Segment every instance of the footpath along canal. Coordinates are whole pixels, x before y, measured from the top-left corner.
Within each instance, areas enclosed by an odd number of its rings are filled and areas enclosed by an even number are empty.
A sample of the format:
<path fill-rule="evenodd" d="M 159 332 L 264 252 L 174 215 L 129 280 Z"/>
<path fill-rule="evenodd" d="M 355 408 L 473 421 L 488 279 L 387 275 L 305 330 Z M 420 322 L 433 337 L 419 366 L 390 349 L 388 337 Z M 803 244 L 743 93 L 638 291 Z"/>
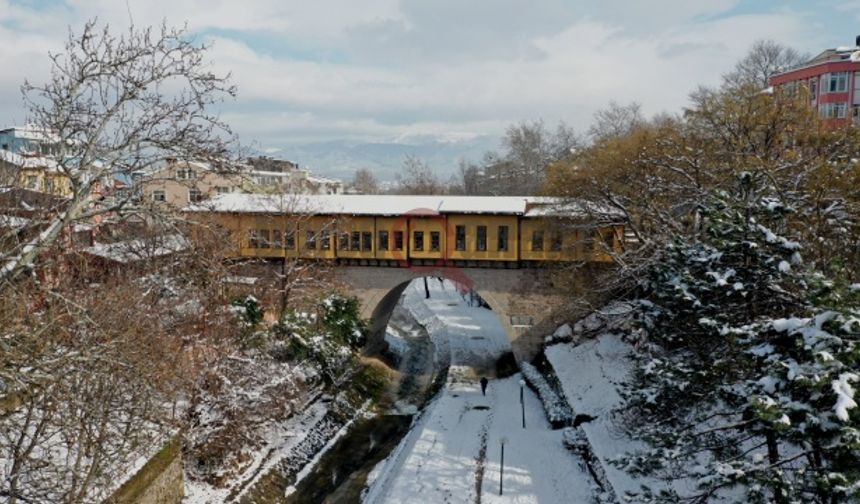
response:
<path fill-rule="evenodd" d="M 377 357 L 388 363 L 396 370 L 395 381 L 383 400 L 383 413 L 355 420 L 346 432 L 321 455 L 306 474 L 300 474 L 297 484 L 288 488 L 284 503 L 305 504 L 325 502 L 351 503 L 361 501 L 376 473 L 389 462 L 385 457 L 396 458 L 391 454 L 402 455 L 401 443 L 429 403 L 447 386 L 449 368 L 453 365 L 459 374 L 467 373 L 476 381 L 481 376 L 495 374 L 495 364 L 499 357 L 510 351 L 509 343 L 496 316 L 476 296 L 463 293 L 452 282 L 429 279 L 431 297 L 427 300 L 422 280 L 415 281 L 404 292 L 392 315 L 386 331 L 386 350 Z"/>
<path fill-rule="evenodd" d="M 475 297 L 461 294 L 452 282 L 430 281 L 431 298 L 427 299 L 421 281 L 409 285 L 393 315 L 385 336 L 389 346 L 385 356 L 397 371 L 397 378 L 389 393 L 381 414 L 355 420 L 345 434 L 332 444 L 287 492 L 285 503 L 394 503 L 413 502 L 444 503 L 505 502 L 587 502 L 593 499 L 591 478 L 563 446 L 560 431 L 549 426 L 539 399 L 526 387 L 523 404 L 528 428 L 521 427 L 520 374 L 509 364 L 510 377 L 496 376 L 498 362 L 509 361 L 510 344 L 498 318 Z M 507 443 L 503 497 L 499 495 L 501 440 Z M 481 393 L 479 381 L 483 375 L 491 380 L 486 396 Z"/>

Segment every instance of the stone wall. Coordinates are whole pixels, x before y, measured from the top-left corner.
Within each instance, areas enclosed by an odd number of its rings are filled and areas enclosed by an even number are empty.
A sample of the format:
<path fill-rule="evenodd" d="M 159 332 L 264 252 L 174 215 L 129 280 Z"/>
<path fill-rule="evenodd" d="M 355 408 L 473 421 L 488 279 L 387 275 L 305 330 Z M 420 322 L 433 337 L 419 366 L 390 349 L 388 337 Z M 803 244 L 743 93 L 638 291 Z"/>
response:
<path fill-rule="evenodd" d="M 170 441 L 155 455 L 133 476 L 120 487 L 110 498 L 106 500 L 104 504 L 179 504 L 182 500 L 184 493 L 184 471 L 181 446 L 181 438 L 177 436 Z"/>
<path fill-rule="evenodd" d="M 348 293 L 357 297 L 362 304 L 362 316 L 370 320 L 371 341 L 381 338 L 393 308 L 406 285 L 413 279 L 426 276 L 448 278 L 476 291 L 497 314 L 508 335 L 517 358 L 529 360 L 539 351 L 547 327 L 553 327 L 552 315 L 564 303 L 564 299 L 552 285 L 551 272 L 546 270 L 529 269 L 451 268 L 420 267 L 416 268 L 389 268 L 365 266 L 343 266 L 334 269 L 335 274 Z"/>

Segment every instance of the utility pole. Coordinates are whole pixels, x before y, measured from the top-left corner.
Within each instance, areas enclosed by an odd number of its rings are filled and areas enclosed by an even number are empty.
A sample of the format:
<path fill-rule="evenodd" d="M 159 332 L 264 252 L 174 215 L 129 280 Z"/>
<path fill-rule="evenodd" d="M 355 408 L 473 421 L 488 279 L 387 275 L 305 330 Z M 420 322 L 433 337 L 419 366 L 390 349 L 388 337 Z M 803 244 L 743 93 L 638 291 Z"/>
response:
<path fill-rule="evenodd" d="M 522 428 L 525 429 L 526 427 L 526 422 L 524 402 L 524 392 L 525 380 L 521 379 L 519 380 L 520 387 L 520 400 L 522 415 Z"/>
<path fill-rule="evenodd" d="M 504 463 L 504 453 L 505 445 L 507 442 L 507 437 L 503 437 L 499 440 L 501 448 L 500 472 L 499 491 L 499 496 L 503 495 L 503 485 Z"/>

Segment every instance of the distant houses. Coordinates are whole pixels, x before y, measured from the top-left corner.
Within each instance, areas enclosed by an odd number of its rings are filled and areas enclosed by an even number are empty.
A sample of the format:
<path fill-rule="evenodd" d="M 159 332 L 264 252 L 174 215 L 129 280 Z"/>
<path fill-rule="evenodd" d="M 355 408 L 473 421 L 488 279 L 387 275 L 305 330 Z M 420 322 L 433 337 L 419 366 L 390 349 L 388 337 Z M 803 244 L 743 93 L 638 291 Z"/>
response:
<path fill-rule="evenodd" d="M 137 188 L 143 202 L 162 203 L 174 208 L 181 208 L 210 199 L 222 194 L 237 193 L 257 193 L 266 194 L 283 193 L 316 195 L 323 194 L 343 194 L 344 184 L 338 180 L 315 176 L 305 169 L 300 169 L 296 163 L 268 158 L 251 158 L 247 162 L 236 165 L 217 165 L 210 163 L 170 159 L 152 170 L 135 173 L 133 184 Z"/>
<path fill-rule="evenodd" d="M 219 164 L 193 160 L 166 159 L 149 169 L 135 172 L 130 179 L 102 180 L 98 189 L 100 197 L 108 195 L 127 196 L 140 202 L 151 202 L 176 208 L 180 208 L 227 193 L 289 193 L 319 195 L 344 193 L 343 181 L 313 175 L 310 171 L 293 162 L 266 157 L 254 157 L 241 163 Z M 53 195 L 68 197 L 72 195 L 72 177 L 79 168 L 72 163 L 66 163 L 64 144 L 57 135 L 32 126 L 0 129 L 0 187 L 16 187 Z"/>
<path fill-rule="evenodd" d="M 138 264 L 162 260 L 188 245 L 182 236 L 157 231 L 147 213 L 138 211 L 145 207 L 177 210 L 212 199 L 219 195 L 237 193 L 331 195 L 344 193 L 342 181 L 315 176 L 294 162 L 258 156 L 239 163 L 213 163 L 196 160 L 163 159 L 148 170 L 135 172 L 128 176 L 106 176 L 96 181 L 87 199 L 93 214 L 82 222 L 70 223 L 62 229 L 58 249 L 48 267 L 37 273 L 47 282 L 68 274 L 93 280 L 103 275 L 129 272 Z M 0 129 L 0 256 L 17 253 L 67 209 L 72 200 L 74 179 L 88 168 L 78 165 L 58 136 L 31 126 Z M 92 163 L 100 168 L 101 160 Z"/>
<path fill-rule="evenodd" d="M 179 208 L 211 198 L 219 194 L 242 192 L 244 178 L 235 169 L 215 166 L 209 163 L 170 159 L 150 170 L 132 173 L 132 184 L 142 202 L 151 202 L 155 204 L 162 204 L 175 208 Z"/>
<path fill-rule="evenodd" d="M 10 127 L 0 131 L 0 185 L 7 187 L 18 187 L 49 194 L 64 196 L 71 196 L 71 182 L 68 174 L 63 171 L 56 159 L 62 158 L 63 150 L 60 140 L 56 136 L 32 127 Z"/>

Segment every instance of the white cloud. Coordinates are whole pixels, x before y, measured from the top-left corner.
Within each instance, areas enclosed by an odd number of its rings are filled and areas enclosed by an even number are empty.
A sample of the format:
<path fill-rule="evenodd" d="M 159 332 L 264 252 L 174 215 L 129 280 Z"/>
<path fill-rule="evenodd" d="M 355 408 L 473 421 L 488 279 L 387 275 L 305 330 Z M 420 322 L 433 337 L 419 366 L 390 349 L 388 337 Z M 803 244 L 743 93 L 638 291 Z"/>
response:
<path fill-rule="evenodd" d="M 611 100 L 641 102 L 649 112 L 678 110 L 686 101 L 686 96 L 698 83 L 715 84 L 756 38 L 795 39 L 804 32 L 804 21 L 799 15 L 787 13 L 726 18 L 685 29 L 676 29 L 647 40 L 623 35 L 623 29 L 594 21 L 579 21 L 559 34 L 530 41 L 545 55 L 541 58 L 458 62 L 451 65 L 413 64 L 400 69 L 379 66 L 284 61 L 258 55 L 238 42 L 220 40 L 216 47 L 225 67 L 234 68 L 243 98 L 278 103 L 290 110 L 311 112 L 317 129 L 331 119 L 332 134 L 347 134 L 351 126 L 359 135 L 433 125 L 434 131 L 447 122 L 452 129 L 465 130 L 467 125 L 493 125 L 497 132 L 510 122 L 525 118 L 545 117 L 549 120 L 562 119 L 580 129 L 585 129 L 594 111 Z"/>
<path fill-rule="evenodd" d="M 737 0 L 629 2 L 614 0 L 576 4 L 563 0 L 490 0 L 429 2 L 414 0 L 326 0 L 317 2 L 155 0 L 130 2 L 131 14 L 138 25 L 157 23 L 168 12 L 170 24 L 187 20 L 192 31 L 216 33 L 211 58 L 219 71 L 232 73 L 239 88 L 239 100 L 225 106 L 224 114 L 241 136 L 273 146 L 336 138 L 393 139 L 431 135 L 447 139 L 502 132 L 507 124 L 524 119 L 564 120 L 579 130 L 586 129 L 594 111 L 610 101 L 640 101 L 647 112 L 676 111 L 686 103 L 686 95 L 699 83 L 716 84 L 757 38 L 772 38 L 804 49 L 821 47 L 820 31 L 806 13 L 782 8 L 763 14 L 732 14 Z M 122 27 L 130 18 L 125 3 L 112 0 L 67 0 L 67 4 L 37 12 L 0 0 L 0 66 L 0 104 L 7 113 L 0 122 L 20 121 L 21 113 L 11 98 L 24 77 L 43 78 L 48 74 L 47 50 L 60 47 L 68 22 L 76 26 L 92 15 Z M 293 45 L 342 54 L 335 62 L 296 58 L 259 47 L 260 40 L 271 42 L 283 39 Z"/>

